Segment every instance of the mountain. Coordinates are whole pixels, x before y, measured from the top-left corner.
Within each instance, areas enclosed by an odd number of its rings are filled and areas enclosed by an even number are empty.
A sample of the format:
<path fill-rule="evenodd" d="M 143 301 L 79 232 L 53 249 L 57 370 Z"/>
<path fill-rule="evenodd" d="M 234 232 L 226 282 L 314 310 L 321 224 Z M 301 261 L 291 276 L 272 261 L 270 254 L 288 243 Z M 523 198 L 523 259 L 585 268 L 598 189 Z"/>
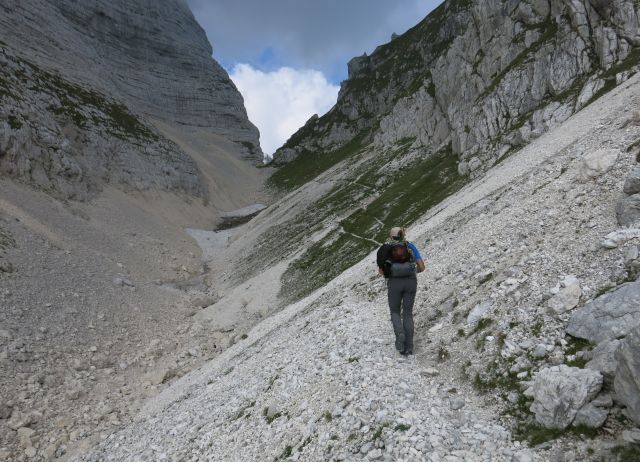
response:
<path fill-rule="evenodd" d="M 321 117 L 313 117 L 275 153 L 269 185 L 282 194 L 290 193 L 284 203 L 295 201 L 295 212 L 261 220 L 260 250 L 249 254 L 254 268 L 263 268 L 282 258 L 280 239 L 299 245 L 303 235 L 314 233 L 314 244 L 295 257 L 284 273 L 281 295 L 291 301 L 316 289 L 361 259 L 385 239 L 389 228 L 395 225 L 412 223 L 446 197 L 620 84 L 636 71 L 640 62 L 638 4 L 632 1 L 512 2 L 490 1 L 446 1 L 408 32 L 377 48 L 370 56 L 362 56 L 349 61 L 349 78 L 343 82 L 336 106 Z"/>
<path fill-rule="evenodd" d="M 635 1 L 615 1 L 554 2 L 541 1 L 507 2 L 446 1 L 412 29 L 375 50 L 372 55 L 355 58 L 349 63 L 349 78 L 343 82 L 336 106 L 321 118 L 314 117 L 275 154 L 276 164 L 286 162 L 303 155 L 296 163 L 303 163 L 308 156 L 318 154 L 328 158 L 313 174 L 344 158 L 336 151 L 356 142 L 374 142 L 378 150 L 390 149 L 402 141 L 411 140 L 413 146 L 435 151 L 449 144 L 459 161 L 458 172 L 465 176 L 487 169 L 514 150 L 540 135 L 625 79 L 630 69 L 638 63 L 639 27 Z"/>
<path fill-rule="evenodd" d="M 624 462 L 638 459 L 636 411 L 639 378 L 628 380 L 637 362 L 637 332 L 626 335 L 640 320 L 636 303 L 640 288 L 637 281 L 638 227 L 620 230 L 614 213 L 627 178 L 637 178 L 640 143 L 640 85 L 640 75 L 636 75 L 477 178 L 426 213 L 408 231 L 408 237 L 425 253 L 426 271 L 418 276 L 418 293 L 415 307 L 416 355 L 407 359 L 395 352 L 385 282 L 377 276 L 373 253 L 306 297 L 265 318 L 239 338 L 236 344 L 146 402 L 136 421 L 75 460 L 110 461 L 129 459 L 293 460 L 529 461 L 572 460 Z M 211 308 L 219 313 L 242 297 L 234 308 L 245 315 L 268 299 L 283 269 L 278 261 L 260 276 Z M 273 214 L 285 213 L 294 196 L 287 196 Z M 566 335 L 569 326 L 580 331 L 588 325 L 590 334 Z M 245 239 L 246 228 L 228 236 L 235 241 Z M 594 332 L 605 341 L 587 341 Z M 258 217 L 246 226 L 261 228 Z M 211 329 L 220 320 L 211 313 Z M 608 306 L 609 311 L 586 312 Z M 312 245 L 306 237 L 300 247 Z M 626 334 L 625 340 L 609 338 Z M 592 320 L 602 314 L 602 322 Z"/>
<path fill-rule="evenodd" d="M 213 185 L 205 179 L 211 175 L 211 167 L 184 153 L 160 128 L 167 124 L 183 132 L 199 130 L 231 142 L 235 157 L 257 164 L 262 161 L 257 129 L 248 121 L 242 98 L 224 70 L 211 57 L 212 47 L 185 2 L 172 0 L 153 2 L 100 1 L 94 2 L 1 1 L 0 30 L 2 53 L 2 119 L 6 122 L 3 127 L 0 165 L 3 173 L 26 180 L 63 197 L 89 198 L 106 182 L 125 185 L 135 190 L 154 188 L 179 190 L 195 196 L 206 197 Z M 236 170 L 235 175 L 244 176 L 243 170 Z"/>
<path fill-rule="evenodd" d="M 31 139 L 58 142 L 43 156 L 19 164 L 24 174 L 0 177 L 0 304 L 0 395 L 9 397 L 0 407 L 0 459 L 137 460 L 490 460 L 516 462 L 554 460 L 632 460 L 637 457 L 640 383 L 638 376 L 639 219 L 640 81 L 638 57 L 638 2 L 619 1 L 507 2 L 447 1 L 411 30 L 366 56 L 352 60 L 337 105 L 323 117 L 314 117 L 280 149 L 269 169 L 255 169 L 242 158 L 242 143 L 150 113 L 148 108 L 94 89 L 87 83 L 46 69 L 36 58 L 17 54 L 18 45 L 3 46 L 10 67 L 1 89 L 28 94 L 27 102 L 11 102 L 6 123 L 28 148 Z M 394 351 L 384 279 L 378 277 L 374 251 L 396 225 L 408 225 L 408 236 L 424 254 L 427 268 L 418 277 L 415 356 L 406 358 Z M 272 201 L 222 215 L 240 226 L 212 231 L 218 211 L 247 206 L 267 174 Z M 61 158 L 105 162 L 101 175 L 89 180 L 67 178 Z M 20 131 L 43 127 L 41 138 Z M 32 149 L 12 148 L 12 159 Z M 107 139 L 114 145 L 94 152 Z"/>
<path fill-rule="evenodd" d="M 201 261 L 201 251 L 184 228 L 214 229 L 224 217 L 239 217 L 234 211 L 264 201 L 262 160 L 257 129 L 248 121 L 242 98 L 222 68 L 211 58 L 211 46 L 183 0 L 86 1 L 0 0 L 0 396 L 0 460 L 53 460 L 94 444 L 100 433 L 129 423 L 143 400 L 166 379 L 182 375 L 222 350 L 230 341 L 230 334 L 193 329 L 194 308 L 211 304 L 218 296 Z"/>

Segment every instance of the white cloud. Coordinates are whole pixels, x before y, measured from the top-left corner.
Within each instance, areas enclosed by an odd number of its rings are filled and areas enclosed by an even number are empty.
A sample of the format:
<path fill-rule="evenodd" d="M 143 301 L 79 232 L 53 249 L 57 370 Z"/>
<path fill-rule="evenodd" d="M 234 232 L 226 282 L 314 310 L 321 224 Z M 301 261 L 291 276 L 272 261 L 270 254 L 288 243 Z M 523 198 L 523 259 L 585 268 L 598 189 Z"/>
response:
<path fill-rule="evenodd" d="M 270 72 L 260 71 L 247 64 L 237 64 L 229 75 L 243 96 L 249 119 L 260 129 L 262 150 L 269 156 L 278 148 L 314 114 L 322 115 L 336 103 L 339 86 L 330 84 L 321 72 L 314 70 L 298 70 L 286 67 Z"/>

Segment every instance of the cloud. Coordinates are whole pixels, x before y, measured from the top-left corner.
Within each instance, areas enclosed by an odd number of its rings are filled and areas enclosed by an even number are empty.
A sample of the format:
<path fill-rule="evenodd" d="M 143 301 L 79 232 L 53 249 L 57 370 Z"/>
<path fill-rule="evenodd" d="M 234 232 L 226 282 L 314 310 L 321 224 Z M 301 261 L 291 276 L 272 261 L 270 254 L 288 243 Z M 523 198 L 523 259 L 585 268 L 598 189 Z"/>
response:
<path fill-rule="evenodd" d="M 262 150 L 270 155 L 278 148 L 314 114 L 322 115 L 336 103 L 339 86 L 330 84 L 321 72 L 314 70 L 298 70 L 288 67 L 282 67 L 274 71 L 266 72 L 256 69 L 248 64 L 237 64 L 232 69 L 230 77 L 243 95 L 249 118 L 260 130 Z"/>
<path fill-rule="evenodd" d="M 402 33 L 422 20 L 428 12 L 440 4 L 442 0 L 326 0 L 320 1 L 298 0 L 188 0 L 196 18 L 206 31 L 214 50 L 214 57 L 229 69 L 236 63 L 244 62 L 265 71 L 274 71 L 284 66 L 319 70 L 335 84 L 346 77 L 346 62 L 353 57 L 372 51 L 376 46 L 388 42 L 392 32 Z"/>

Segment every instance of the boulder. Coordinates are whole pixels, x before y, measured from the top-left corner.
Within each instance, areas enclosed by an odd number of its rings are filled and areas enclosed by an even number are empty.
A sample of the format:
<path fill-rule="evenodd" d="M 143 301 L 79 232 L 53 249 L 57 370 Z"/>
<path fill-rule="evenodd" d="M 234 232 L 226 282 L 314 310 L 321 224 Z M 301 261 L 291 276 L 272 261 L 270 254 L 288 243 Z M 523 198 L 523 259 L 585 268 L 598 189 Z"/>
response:
<path fill-rule="evenodd" d="M 11 416 L 12 411 L 12 407 L 6 403 L 0 403 L 0 420 L 5 420 L 10 418 Z"/>
<path fill-rule="evenodd" d="M 636 168 L 626 179 L 623 188 L 624 193 L 631 195 L 635 194 L 640 193 L 640 168 Z"/>
<path fill-rule="evenodd" d="M 575 282 L 562 289 L 560 289 L 558 293 L 548 300 L 547 304 L 554 314 L 562 314 L 574 308 L 578 305 L 580 298 L 582 294 L 582 290 L 578 282 Z"/>
<path fill-rule="evenodd" d="M 634 194 L 619 201 L 616 207 L 616 214 L 619 226 L 630 227 L 640 222 L 640 194 Z"/>
<path fill-rule="evenodd" d="M 566 329 L 567 334 L 576 337 L 586 339 L 594 343 L 599 343 L 606 340 L 621 338 L 627 335 L 631 329 L 640 323 L 640 282 L 634 282 L 621 285 L 618 289 L 600 296 L 573 313 Z"/>
<path fill-rule="evenodd" d="M 640 238 L 640 229 L 634 228 L 628 229 L 622 229 L 614 231 L 605 236 L 601 244 L 604 248 L 608 249 L 612 249 L 616 248 L 625 243 L 633 239 Z"/>
<path fill-rule="evenodd" d="M 615 357 L 617 363 L 614 387 L 617 401 L 626 406 L 626 415 L 640 425 L 640 325 L 636 325 L 636 327 L 629 333 L 616 352 Z"/>
<path fill-rule="evenodd" d="M 163 383 L 167 379 L 169 375 L 169 371 L 166 369 L 157 369 L 149 372 L 145 375 L 145 380 L 149 382 L 152 385 L 159 385 Z"/>
<path fill-rule="evenodd" d="M 616 361 L 614 356 L 616 351 L 620 345 L 621 341 L 617 339 L 605 340 L 597 345 L 592 352 L 592 359 L 584 366 L 589 369 L 599 371 L 603 376 L 606 383 L 612 384 L 616 369 Z"/>
<path fill-rule="evenodd" d="M 594 406 L 592 403 L 588 403 L 580 409 L 577 413 L 573 423 L 574 426 L 582 425 L 591 428 L 600 428 L 606 420 L 608 416 L 608 410 Z"/>
<path fill-rule="evenodd" d="M 597 178 L 607 172 L 616 162 L 619 155 L 619 151 L 615 149 L 601 149 L 596 151 L 589 153 L 584 156 L 583 162 L 580 168 L 578 176 L 580 181 L 585 182 L 589 180 Z"/>
<path fill-rule="evenodd" d="M 574 420 L 579 411 L 593 399 L 595 398 L 602 387 L 603 381 L 602 375 L 596 371 L 571 367 L 564 365 L 560 365 L 543 369 L 536 374 L 532 387 L 526 393 L 535 399 L 529 410 L 535 414 L 536 421 L 547 428 L 566 429 Z"/>
<path fill-rule="evenodd" d="M 17 436 L 20 446 L 25 449 L 33 446 L 32 438 L 36 432 L 32 429 L 27 427 L 22 427 L 17 429 Z"/>

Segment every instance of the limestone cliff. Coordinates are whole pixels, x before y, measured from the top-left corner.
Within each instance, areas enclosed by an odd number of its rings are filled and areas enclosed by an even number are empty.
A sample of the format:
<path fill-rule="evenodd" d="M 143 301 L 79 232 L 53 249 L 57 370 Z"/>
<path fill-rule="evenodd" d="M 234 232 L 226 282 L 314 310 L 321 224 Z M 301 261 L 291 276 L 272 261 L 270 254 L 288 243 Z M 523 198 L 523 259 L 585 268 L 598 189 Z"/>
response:
<path fill-rule="evenodd" d="M 257 130 L 248 120 L 241 96 L 225 72 L 211 57 L 212 47 L 183 0 L 143 1 L 26 1 L 0 0 L 1 107 L 0 112 L 0 169 L 6 174 L 24 179 L 64 197 L 85 198 L 106 181 L 137 189 L 160 187 L 201 195 L 210 185 L 203 184 L 197 165 L 175 145 L 165 140 L 150 123 L 157 121 L 187 130 L 199 129 L 235 143 L 236 156 L 256 163 L 262 159 Z"/>
<path fill-rule="evenodd" d="M 349 79 L 343 82 L 336 106 L 325 116 L 311 120 L 278 151 L 275 157 L 278 162 L 287 162 L 302 153 L 322 154 L 335 151 L 354 140 L 374 141 L 379 150 L 409 139 L 417 146 L 435 150 L 448 143 L 460 161 L 459 172 L 464 175 L 484 170 L 518 147 L 537 137 L 628 77 L 630 69 L 640 62 L 640 28 L 638 18 L 638 3 L 630 0 L 512 1 L 483 0 L 479 1 L 450 0 L 443 3 L 418 25 L 367 55 L 355 58 L 349 64 Z"/>
<path fill-rule="evenodd" d="M 281 295 L 294 299 L 317 289 L 365 256 L 386 238 L 390 227 L 411 224 L 473 179 L 628 79 L 640 66 L 640 31 L 637 2 L 625 0 L 599 1 L 546 1 L 447 0 L 416 26 L 368 55 L 355 58 L 349 64 L 349 77 L 342 85 L 337 104 L 323 117 L 313 117 L 276 152 L 273 164 L 277 169 L 268 181 L 274 189 L 289 193 L 278 210 L 262 217 L 257 245 L 247 251 L 252 265 L 246 272 L 250 275 L 283 258 L 280 242 L 283 238 L 296 242 L 313 233 L 314 243 L 299 255 L 291 256 L 291 264 L 283 271 Z M 297 200 L 296 213 L 289 204 Z"/>

